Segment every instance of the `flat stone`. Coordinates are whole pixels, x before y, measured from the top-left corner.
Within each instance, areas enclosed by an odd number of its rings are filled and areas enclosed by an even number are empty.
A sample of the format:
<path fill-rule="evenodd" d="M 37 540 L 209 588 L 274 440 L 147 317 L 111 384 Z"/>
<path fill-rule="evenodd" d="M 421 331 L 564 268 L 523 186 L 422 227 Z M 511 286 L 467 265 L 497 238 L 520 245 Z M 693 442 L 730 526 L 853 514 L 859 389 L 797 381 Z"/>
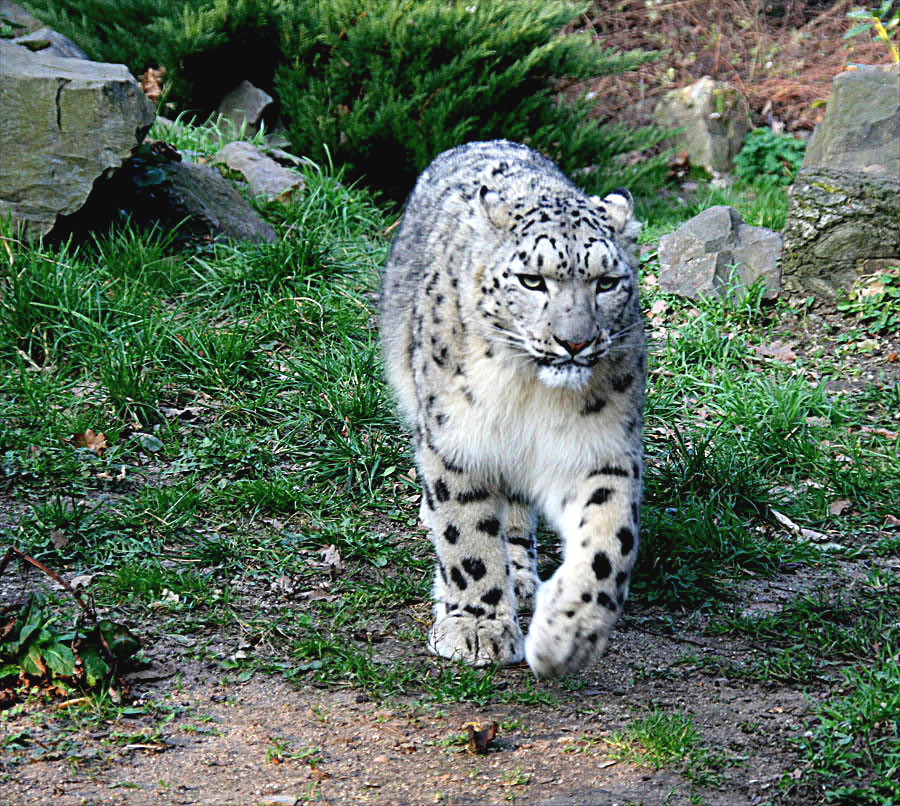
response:
<path fill-rule="evenodd" d="M 71 58 L 89 60 L 88 54 L 69 38 L 47 27 L 42 27 L 30 33 L 17 37 L 12 40 L 15 44 L 25 47 L 32 52 L 38 52 L 45 56 L 56 56 L 62 58 Z"/>
<path fill-rule="evenodd" d="M 287 202 L 298 189 L 302 190 L 305 185 L 303 177 L 297 173 L 284 167 L 248 142 L 232 142 L 223 147 L 213 158 L 212 164 L 224 165 L 228 170 L 236 172 L 246 181 L 253 196 L 263 196 L 267 199 Z"/>
<path fill-rule="evenodd" d="M 165 166 L 166 180 L 160 187 L 160 192 L 164 194 L 167 205 L 167 215 L 177 217 L 190 217 L 185 229 L 216 238 L 220 237 L 234 240 L 273 241 L 277 236 L 272 227 L 264 221 L 260 217 L 234 187 L 232 183 L 212 167 L 188 162 L 173 162 Z"/>

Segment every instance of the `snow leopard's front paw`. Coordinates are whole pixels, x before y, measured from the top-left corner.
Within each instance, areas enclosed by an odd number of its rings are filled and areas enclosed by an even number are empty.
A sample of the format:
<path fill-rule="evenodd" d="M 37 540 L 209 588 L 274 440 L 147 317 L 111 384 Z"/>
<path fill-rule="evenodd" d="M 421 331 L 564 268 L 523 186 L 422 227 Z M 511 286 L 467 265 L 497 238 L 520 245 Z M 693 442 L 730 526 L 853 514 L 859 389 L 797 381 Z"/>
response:
<path fill-rule="evenodd" d="M 600 656 L 605 648 L 609 632 L 615 621 L 615 613 L 597 603 L 595 596 L 581 591 L 577 585 L 567 585 L 565 579 L 555 577 L 539 586 L 536 598 L 536 607 L 525 643 L 525 658 L 536 676 L 542 678 L 561 677 L 581 669 Z"/>
<path fill-rule="evenodd" d="M 434 654 L 476 666 L 495 664 L 505 665 L 517 663 L 523 659 L 523 635 L 515 618 L 488 617 L 476 617 L 466 613 L 453 612 L 439 617 L 429 632 L 428 647 Z"/>

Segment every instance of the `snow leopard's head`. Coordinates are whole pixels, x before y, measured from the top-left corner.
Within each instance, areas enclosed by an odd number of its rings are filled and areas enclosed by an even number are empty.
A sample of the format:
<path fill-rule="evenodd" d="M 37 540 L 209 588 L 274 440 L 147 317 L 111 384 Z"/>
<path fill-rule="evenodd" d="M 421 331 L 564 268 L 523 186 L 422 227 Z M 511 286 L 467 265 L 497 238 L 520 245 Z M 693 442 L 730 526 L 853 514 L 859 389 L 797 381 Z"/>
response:
<path fill-rule="evenodd" d="M 634 218 L 632 197 L 627 190 L 619 189 L 602 198 L 585 196 L 575 191 L 508 199 L 501 192 L 482 186 L 479 197 L 489 231 L 495 238 L 488 261 L 476 280 L 477 307 L 488 324 L 486 336 L 509 356 L 531 362 L 540 381 L 551 387 L 581 388 L 588 382 L 598 361 L 607 355 L 614 359 L 618 347 L 625 349 L 641 327 L 634 243 L 641 226 Z"/>

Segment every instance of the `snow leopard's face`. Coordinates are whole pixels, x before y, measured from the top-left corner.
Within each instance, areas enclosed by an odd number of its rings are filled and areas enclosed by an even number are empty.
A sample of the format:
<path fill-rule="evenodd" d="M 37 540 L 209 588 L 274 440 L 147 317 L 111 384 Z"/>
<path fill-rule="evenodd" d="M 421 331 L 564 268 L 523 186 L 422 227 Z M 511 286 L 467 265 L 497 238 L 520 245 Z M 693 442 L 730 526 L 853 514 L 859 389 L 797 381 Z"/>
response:
<path fill-rule="evenodd" d="M 605 356 L 614 355 L 618 344 L 624 346 L 633 330 L 640 327 L 636 273 L 630 248 L 639 226 L 632 216 L 632 203 L 627 191 L 618 191 L 602 199 L 577 196 L 539 199 L 537 203 L 506 203 L 490 192 L 483 193 L 483 204 L 490 220 L 503 237 L 480 281 L 479 308 L 490 324 L 488 337 L 508 354 L 534 363 L 539 380 L 551 387 L 581 388 L 589 381 L 596 363 Z"/>

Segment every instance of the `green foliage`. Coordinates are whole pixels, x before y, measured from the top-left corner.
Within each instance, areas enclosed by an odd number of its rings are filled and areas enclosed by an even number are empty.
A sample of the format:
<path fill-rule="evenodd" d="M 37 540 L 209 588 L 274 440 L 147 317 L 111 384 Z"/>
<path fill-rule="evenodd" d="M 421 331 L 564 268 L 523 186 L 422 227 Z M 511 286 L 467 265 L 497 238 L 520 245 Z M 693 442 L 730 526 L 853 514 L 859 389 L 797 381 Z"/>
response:
<path fill-rule="evenodd" d="M 568 102 L 559 92 L 560 83 L 626 70 L 648 59 L 647 53 L 618 54 L 598 48 L 586 34 L 559 36 L 560 28 L 573 19 L 580 7 L 569 2 L 499 2 L 468 5 L 433 0 L 421 4 L 394 0 L 371 8 L 355 0 L 328 0 L 299 6 L 293 60 L 278 69 L 275 83 L 295 150 L 323 163 L 331 159 L 346 166 L 350 177 L 360 177 L 395 200 L 405 196 L 419 172 L 442 150 L 466 141 L 503 137 L 524 142 L 547 154 L 595 193 L 626 183 L 635 188 L 648 178 L 658 181 L 661 159 L 651 157 L 632 168 L 611 166 L 616 154 L 645 148 L 659 140 L 658 132 L 596 125 L 586 101 Z"/>
<path fill-rule="evenodd" d="M 157 28 L 159 21 L 177 16 L 185 6 L 200 6 L 206 0 L 24 0 L 21 4 L 49 26 L 75 41 L 93 60 L 126 64 L 135 74 L 140 74 L 148 67 L 158 67 L 160 38 Z"/>
<path fill-rule="evenodd" d="M 844 39 L 848 39 L 865 32 L 871 32 L 873 39 L 882 41 L 888 49 L 891 59 L 895 63 L 900 62 L 900 51 L 897 46 L 892 40 L 892 30 L 900 28 L 900 7 L 892 9 L 894 4 L 893 0 L 884 0 L 878 9 L 867 10 L 860 8 L 848 12 L 847 16 L 852 19 L 860 20 L 844 35 Z"/>
<path fill-rule="evenodd" d="M 769 187 L 790 185 L 801 166 L 806 146 L 804 142 L 788 135 L 775 134 L 770 128 L 756 128 L 748 135 L 742 149 L 734 159 L 735 173 L 741 179 L 764 188 Z"/>
<path fill-rule="evenodd" d="M 837 304 L 838 310 L 854 315 L 869 331 L 876 332 L 894 333 L 900 331 L 900 266 L 858 281 L 851 290 Z"/>
<path fill-rule="evenodd" d="M 60 615 L 59 608 L 40 594 L 30 593 L 14 618 L 3 626 L 0 636 L 0 680 L 15 678 L 21 681 L 48 682 L 64 687 L 76 684 L 91 688 L 108 680 L 117 662 L 126 660 L 135 654 L 140 646 L 138 641 L 126 627 L 105 619 L 88 631 L 81 628 L 65 629 L 58 625 Z"/>
<path fill-rule="evenodd" d="M 724 755 L 703 746 L 700 735 L 694 725 L 692 715 L 676 711 L 664 711 L 657 707 L 647 715 L 633 721 L 626 730 L 613 732 L 605 740 L 611 749 L 610 756 L 616 759 L 656 769 L 677 764 L 681 765 L 686 776 L 695 786 L 709 785 L 717 780 L 717 771 L 728 765 L 729 761 Z"/>

